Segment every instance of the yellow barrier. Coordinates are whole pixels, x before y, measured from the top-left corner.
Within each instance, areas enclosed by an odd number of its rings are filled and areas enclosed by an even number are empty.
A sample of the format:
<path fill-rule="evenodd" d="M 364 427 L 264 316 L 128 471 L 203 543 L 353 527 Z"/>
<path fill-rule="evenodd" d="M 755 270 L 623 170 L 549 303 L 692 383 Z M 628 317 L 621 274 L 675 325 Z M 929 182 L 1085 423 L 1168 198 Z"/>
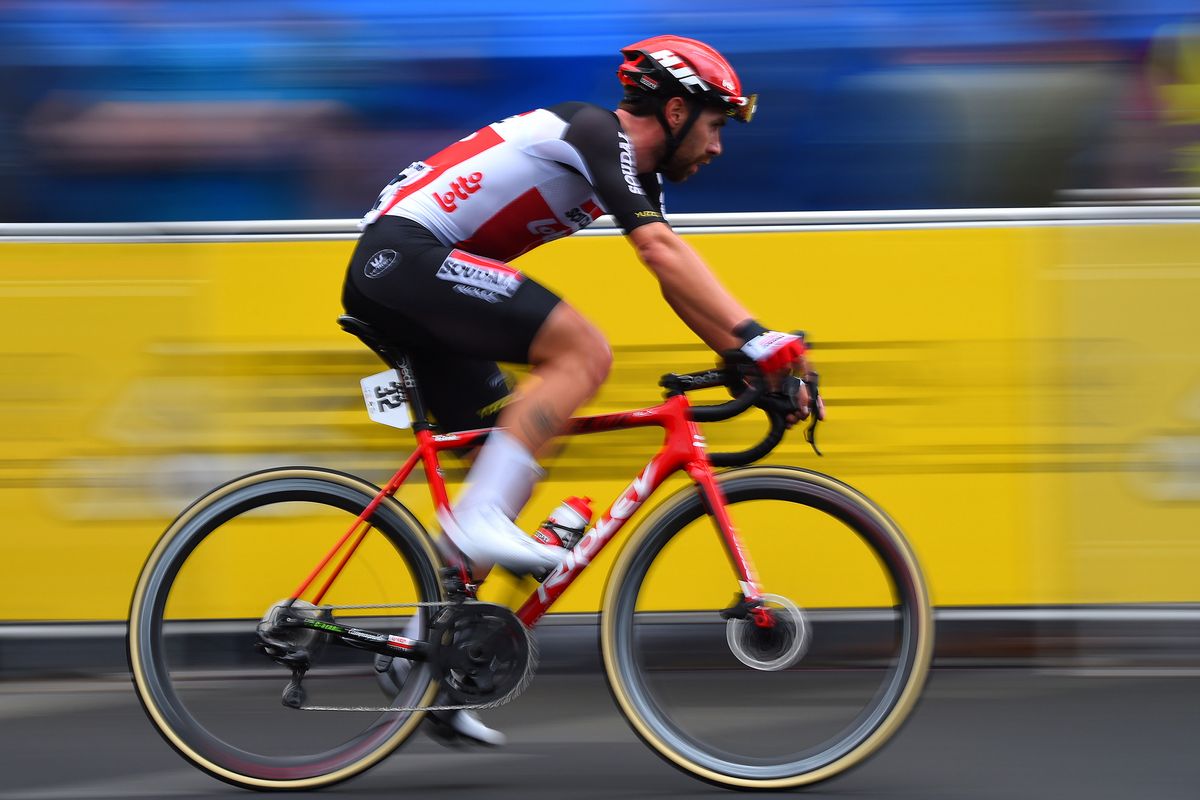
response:
<path fill-rule="evenodd" d="M 885 507 L 912 537 L 939 605 L 1200 601 L 1200 333 L 1200 224 L 1112 225 L 702 234 L 689 237 L 738 296 L 767 324 L 811 330 L 831 410 L 818 461 L 796 435 L 771 460 L 810 466 L 849 481 Z M 4 620 L 123 619 L 134 579 L 158 534 L 187 502 L 222 480 L 264 466 L 313 462 L 384 480 L 409 446 L 408 434 L 371 424 L 361 406 L 356 380 L 381 368 L 371 354 L 334 324 L 349 241 L 106 243 L 0 243 L 3 326 L 3 536 Z M 567 297 L 610 335 L 616 354 L 615 374 L 590 410 L 605 411 L 654 403 L 661 372 L 705 367 L 712 359 L 668 309 L 622 239 L 579 236 L 535 250 L 518 265 Z M 560 453 L 521 524 L 531 527 L 565 494 L 615 497 L 657 445 L 656 433 L 640 431 L 580 438 Z M 620 540 L 554 610 L 596 611 L 605 568 Z M 749 418 L 710 429 L 714 447 L 749 442 L 760 423 Z M 427 510 L 419 485 L 402 491 L 420 514 Z"/>

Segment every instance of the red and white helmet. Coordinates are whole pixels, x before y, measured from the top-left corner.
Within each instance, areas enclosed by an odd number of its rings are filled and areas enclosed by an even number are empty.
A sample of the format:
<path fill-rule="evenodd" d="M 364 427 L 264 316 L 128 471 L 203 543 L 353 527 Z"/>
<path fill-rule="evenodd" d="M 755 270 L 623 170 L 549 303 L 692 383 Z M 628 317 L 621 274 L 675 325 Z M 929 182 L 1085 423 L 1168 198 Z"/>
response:
<path fill-rule="evenodd" d="M 741 122 L 749 122 L 757 107 L 757 94 L 744 95 L 739 78 L 727 60 L 713 48 L 697 40 L 678 36 L 666 35 L 651 37 L 621 49 L 625 60 L 616 73 L 625 89 L 668 98 L 675 96 L 693 97 L 723 110 L 725 114 Z"/>

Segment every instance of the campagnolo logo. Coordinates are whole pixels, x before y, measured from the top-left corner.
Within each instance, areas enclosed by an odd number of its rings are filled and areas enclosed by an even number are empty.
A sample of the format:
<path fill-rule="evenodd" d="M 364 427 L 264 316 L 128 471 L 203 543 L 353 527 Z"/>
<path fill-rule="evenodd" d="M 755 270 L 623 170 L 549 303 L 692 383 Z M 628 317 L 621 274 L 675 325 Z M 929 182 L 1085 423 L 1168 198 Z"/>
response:
<path fill-rule="evenodd" d="M 396 264 L 399 259 L 398 253 L 394 250 L 386 249 L 377 252 L 370 257 L 364 269 L 364 273 L 367 278 L 378 278 L 387 272 Z"/>

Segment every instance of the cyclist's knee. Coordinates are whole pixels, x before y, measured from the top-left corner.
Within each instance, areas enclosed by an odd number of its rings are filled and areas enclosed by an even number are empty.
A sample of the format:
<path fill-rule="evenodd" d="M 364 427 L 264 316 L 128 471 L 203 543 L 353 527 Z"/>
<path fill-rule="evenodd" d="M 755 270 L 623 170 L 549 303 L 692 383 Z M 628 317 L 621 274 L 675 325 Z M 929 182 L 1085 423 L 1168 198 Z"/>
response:
<path fill-rule="evenodd" d="M 613 360 L 612 350 L 604 334 L 593 324 L 577 313 L 569 355 L 570 365 L 581 373 L 580 379 L 584 381 L 593 393 L 604 383 L 610 373 Z"/>
<path fill-rule="evenodd" d="M 593 324 L 566 303 L 560 303 L 549 316 L 534 340 L 530 349 L 530 362 L 535 365 L 556 363 L 579 372 L 579 377 L 594 389 L 599 387 L 609 375 L 612 363 L 612 351 L 604 334 Z"/>
<path fill-rule="evenodd" d="M 585 360 L 584 367 L 588 374 L 589 381 L 594 389 L 598 389 L 604 382 L 610 373 L 613 361 L 612 349 L 607 340 L 599 330 L 592 327 L 595 334 L 594 341 L 589 343 Z"/>

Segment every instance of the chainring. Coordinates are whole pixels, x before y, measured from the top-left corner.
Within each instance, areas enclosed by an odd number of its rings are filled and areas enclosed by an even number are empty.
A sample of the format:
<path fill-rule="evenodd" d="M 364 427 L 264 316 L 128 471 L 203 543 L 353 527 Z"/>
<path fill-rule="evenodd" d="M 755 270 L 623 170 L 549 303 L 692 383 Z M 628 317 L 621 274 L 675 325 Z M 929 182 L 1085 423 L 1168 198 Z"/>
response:
<path fill-rule="evenodd" d="M 528 630 L 509 608 L 489 603 L 468 602 L 450 607 L 433 623 L 434 634 L 439 642 L 436 658 L 442 672 L 442 689 L 446 701 L 471 707 L 490 707 L 507 702 L 523 691 L 532 679 L 537 660 L 537 652 Z"/>

